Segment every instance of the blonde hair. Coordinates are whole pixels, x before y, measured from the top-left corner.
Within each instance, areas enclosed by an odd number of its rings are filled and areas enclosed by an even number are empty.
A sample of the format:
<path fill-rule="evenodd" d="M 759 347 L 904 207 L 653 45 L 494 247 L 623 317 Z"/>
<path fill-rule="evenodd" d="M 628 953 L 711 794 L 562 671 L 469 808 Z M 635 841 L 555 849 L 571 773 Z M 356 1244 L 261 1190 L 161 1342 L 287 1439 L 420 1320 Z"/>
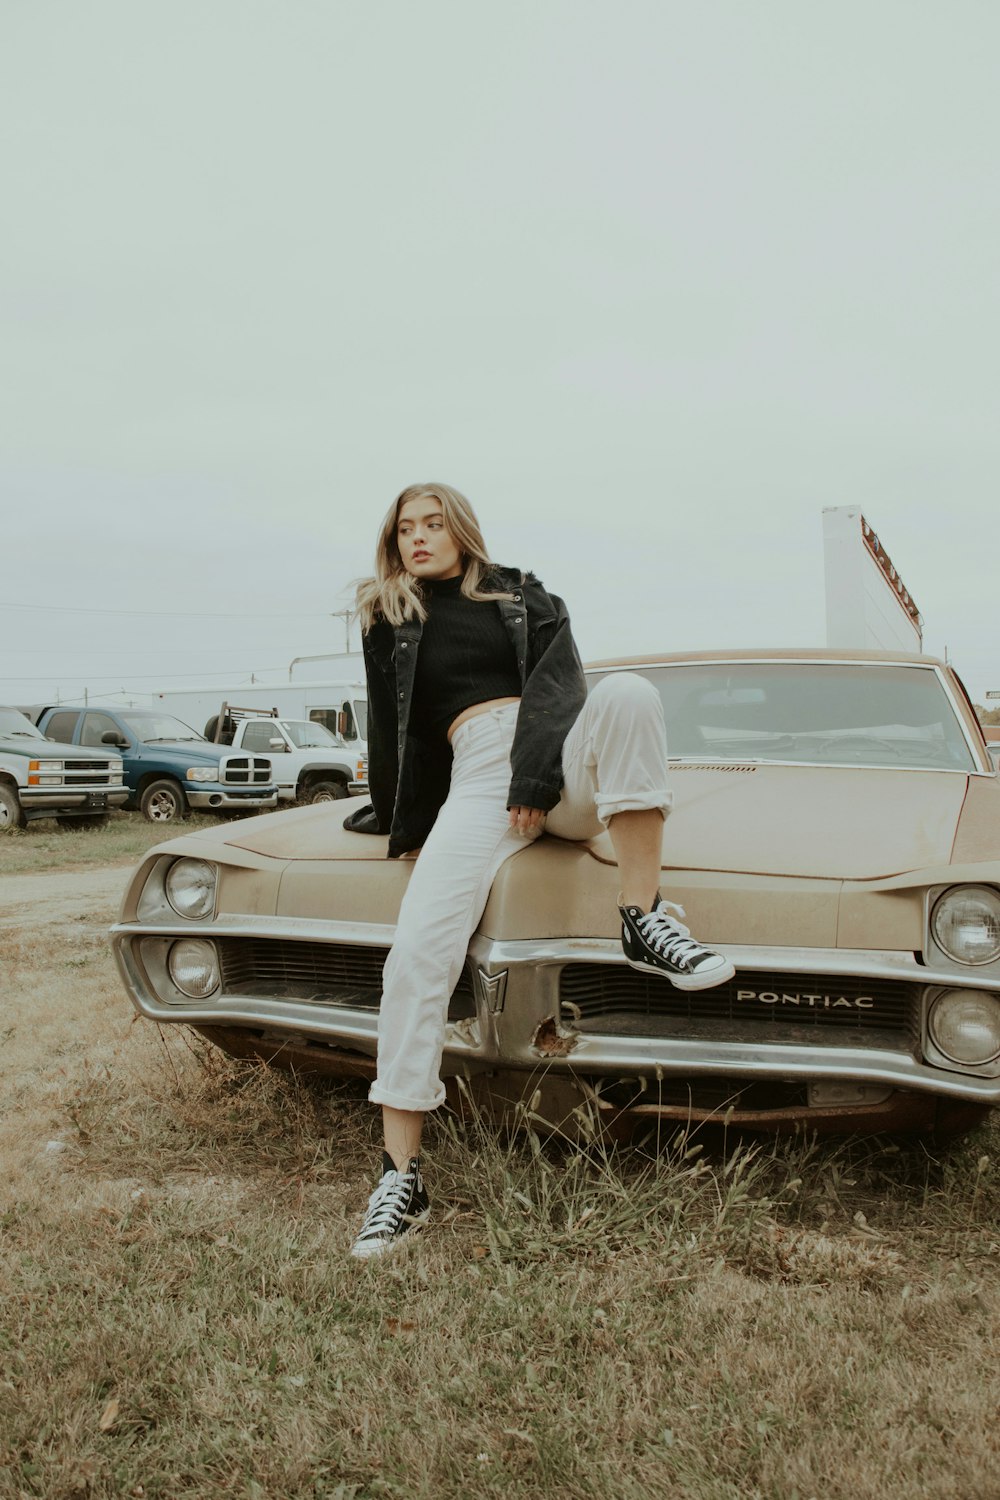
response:
<path fill-rule="evenodd" d="M 485 600 L 512 595 L 483 591 L 482 584 L 495 567 L 487 552 L 477 518 L 468 500 L 456 488 L 438 483 L 408 485 L 398 496 L 384 518 L 376 547 L 374 577 L 359 580 L 356 595 L 356 610 L 363 632 L 367 633 L 378 618 L 382 617 L 395 627 L 414 617 L 424 621 L 427 614 L 419 581 L 405 570 L 398 545 L 397 528 L 402 507 L 413 499 L 434 499 L 440 504 L 445 526 L 459 548 L 463 569 L 460 592 L 470 599 Z"/>

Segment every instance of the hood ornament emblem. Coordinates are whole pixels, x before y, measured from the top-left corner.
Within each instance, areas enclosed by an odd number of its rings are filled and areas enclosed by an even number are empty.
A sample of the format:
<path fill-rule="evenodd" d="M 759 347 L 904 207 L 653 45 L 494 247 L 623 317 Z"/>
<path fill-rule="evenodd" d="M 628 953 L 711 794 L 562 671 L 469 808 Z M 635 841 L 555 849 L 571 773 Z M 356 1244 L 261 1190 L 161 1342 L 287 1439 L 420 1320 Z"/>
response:
<path fill-rule="evenodd" d="M 489 1013 L 496 1015 L 503 1012 L 508 974 L 507 969 L 494 974 L 489 974 L 479 967 L 477 971 L 480 987 Z"/>

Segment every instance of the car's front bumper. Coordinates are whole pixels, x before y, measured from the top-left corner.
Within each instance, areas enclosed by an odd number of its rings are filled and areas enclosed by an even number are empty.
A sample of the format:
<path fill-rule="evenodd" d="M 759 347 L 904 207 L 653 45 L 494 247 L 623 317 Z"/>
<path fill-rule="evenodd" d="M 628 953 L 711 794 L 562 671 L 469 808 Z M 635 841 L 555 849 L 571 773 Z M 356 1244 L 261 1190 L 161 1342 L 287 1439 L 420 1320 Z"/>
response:
<path fill-rule="evenodd" d="M 265 794 L 258 789 L 245 789 L 225 787 L 220 784 L 196 784 L 185 782 L 184 787 L 186 798 L 192 808 L 216 811 L 274 808 L 278 800 L 278 789 L 272 786 Z"/>
<path fill-rule="evenodd" d="M 26 814 L 43 810 L 48 815 L 64 811 L 68 814 L 81 813 L 96 813 L 123 806 L 129 798 L 129 790 L 121 784 L 111 786 L 59 788 L 19 787 L 18 794 L 22 808 Z"/>
<path fill-rule="evenodd" d="M 807 1028 L 798 1017 L 776 1023 L 758 1007 L 725 1024 L 699 1021 L 695 1002 L 694 1019 L 658 1022 L 659 1035 L 603 1032 L 592 1023 L 582 1030 L 560 998 L 561 970 L 571 964 L 623 966 L 620 947 L 614 940 L 594 939 L 500 942 L 476 936 L 470 949 L 471 1001 L 468 1015 L 448 1023 L 442 1073 L 456 1075 L 511 1071 L 530 1075 L 542 1070 L 593 1080 L 646 1079 L 650 1084 L 704 1078 L 814 1085 L 819 1081 L 841 1082 L 990 1106 L 1000 1103 L 1000 1079 L 927 1063 L 920 1030 Z M 113 930 L 115 952 L 125 985 L 139 1012 L 155 1020 L 207 1027 L 241 1028 L 273 1040 L 304 1041 L 372 1058 L 377 1048 L 378 1005 L 342 1003 L 223 991 L 206 1001 L 187 1001 L 164 980 L 169 945 L 180 936 L 214 940 L 259 938 L 386 949 L 392 942 L 393 928 L 305 919 L 222 916 L 209 923 L 119 923 Z M 725 946 L 739 977 L 777 971 L 802 975 L 804 983 L 818 985 L 838 976 L 902 982 L 921 995 L 961 983 L 954 973 L 928 969 L 907 953 Z M 965 985 L 1000 992 L 1000 981 L 981 983 L 965 979 Z"/>

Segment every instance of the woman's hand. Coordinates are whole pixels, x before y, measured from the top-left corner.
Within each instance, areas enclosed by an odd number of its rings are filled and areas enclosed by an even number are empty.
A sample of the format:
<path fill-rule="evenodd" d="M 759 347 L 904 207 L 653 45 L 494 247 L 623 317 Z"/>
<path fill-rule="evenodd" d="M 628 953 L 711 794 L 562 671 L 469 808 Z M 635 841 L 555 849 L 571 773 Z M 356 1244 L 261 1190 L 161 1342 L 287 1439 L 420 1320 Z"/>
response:
<path fill-rule="evenodd" d="M 543 829 L 546 816 L 544 811 L 537 808 L 517 806 L 512 806 L 509 810 L 509 827 L 523 837 L 531 837 L 541 833 Z"/>

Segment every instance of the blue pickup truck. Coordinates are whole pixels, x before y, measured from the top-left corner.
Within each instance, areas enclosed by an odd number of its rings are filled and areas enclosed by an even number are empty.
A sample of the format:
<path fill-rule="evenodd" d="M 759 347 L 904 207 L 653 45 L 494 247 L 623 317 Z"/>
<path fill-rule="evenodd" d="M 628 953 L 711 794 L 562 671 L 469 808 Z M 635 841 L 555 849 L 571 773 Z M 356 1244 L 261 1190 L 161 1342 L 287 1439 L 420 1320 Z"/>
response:
<path fill-rule="evenodd" d="M 68 744 L 99 748 L 112 747 L 122 755 L 129 807 L 138 807 L 148 821 L 167 823 L 185 817 L 191 808 L 222 812 L 269 809 L 277 805 L 278 793 L 269 756 L 230 751 L 227 746 L 214 744 L 171 715 L 155 709 L 57 705 L 33 710 L 32 718 L 46 738 Z"/>

